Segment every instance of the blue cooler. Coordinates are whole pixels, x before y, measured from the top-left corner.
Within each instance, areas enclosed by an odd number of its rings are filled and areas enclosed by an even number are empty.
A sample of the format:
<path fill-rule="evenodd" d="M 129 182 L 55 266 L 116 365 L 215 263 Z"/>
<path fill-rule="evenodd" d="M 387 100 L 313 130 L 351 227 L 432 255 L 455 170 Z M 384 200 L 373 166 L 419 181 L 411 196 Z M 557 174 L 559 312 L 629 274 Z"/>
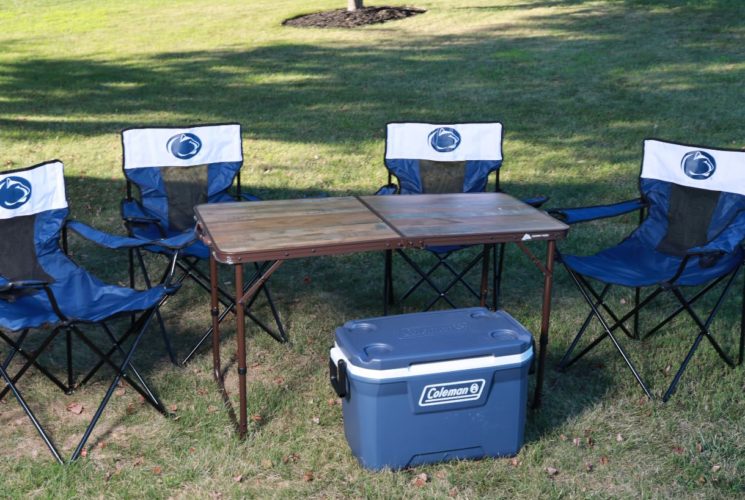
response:
<path fill-rule="evenodd" d="M 336 330 L 334 347 L 330 350 L 330 377 L 332 385 L 342 400 L 345 435 L 352 451 L 363 467 L 373 469 L 390 468 L 394 469 L 453 459 L 471 459 L 489 456 L 508 456 L 516 454 L 522 446 L 526 411 L 527 375 L 533 355 L 532 335 L 505 311 L 492 312 L 483 308 L 465 309 L 419 313 L 351 321 Z"/>

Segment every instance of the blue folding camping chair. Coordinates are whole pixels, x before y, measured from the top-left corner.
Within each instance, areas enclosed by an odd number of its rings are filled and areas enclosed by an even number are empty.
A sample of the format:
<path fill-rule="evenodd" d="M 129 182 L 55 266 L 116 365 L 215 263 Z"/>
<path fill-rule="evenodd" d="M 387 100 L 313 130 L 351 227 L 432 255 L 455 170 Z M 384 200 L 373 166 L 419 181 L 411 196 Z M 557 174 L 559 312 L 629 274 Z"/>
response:
<path fill-rule="evenodd" d="M 561 369 L 568 368 L 608 337 L 647 396 L 652 399 L 652 392 L 641 376 L 614 332 L 620 330 L 632 339 L 648 338 L 684 311 L 695 325 L 695 339 L 663 397 L 666 402 L 675 391 L 678 383 L 704 337 L 731 368 L 742 362 L 745 343 L 745 302 L 740 317 L 739 353 L 736 360 L 727 355 L 710 328 L 743 263 L 742 241 L 745 237 L 745 152 L 679 144 L 650 139 L 645 141 L 640 180 L 641 198 L 610 205 L 552 210 L 553 214 L 570 224 L 610 217 L 641 210 L 640 226 L 620 243 L 593 255 L 585 256 L 559 254 L 559 258 L 589 306 L 590 311 L 559 365 Z M 678 307 L 643 336 L 639 333 L 639 312 L 661 294 L 674 297 Z M 635 289 L 635 301 L 631 310 L 623 314 L 614 313 L 606 299 L 612 287 L 626 287 Z M 693 306 L 720 283 L 724 283 L 712 309 L 703 317 Z M 572 357 L 594 317 L 602 328 L 602 333 L 577 354 Z M 651 290 L 643 299 L 640 292 L 642 288 Z M 592 286 L 590 279 L 602 285 L 600 290 Z M 688 296 L 683 290 L 692 290 Z"/>
<path fill-rule="evenodd" d="M 72 455 L 70 461 L 78 458 L 120 380 L 125 379 L 149 404 L 165 415 L 166 409 L 132 363 L 133 356 L 156 310 L 176 288 L 166 277 L 161 284 L 142 291 L 104 283 L 80 267 L 67 256 L 60 244 L 61 234 L 68 227 L 87 239 L 108 248 L 134 248 L 146 244 L 177 248 L 189 242 L 187 237 L 181 236 L 173 240 L 147 241 L 110 235 L 75 221 L 66 221 L 68 206 L 65 194 L 63 164 L 57 160 L 23 169 L 0 173 L 0 338 L 11 348 L 0 365 L 0 374 L 5 383 L 0 395 L 1 400 L 9 391 L 13 393 L 54 457 L 60 463 L 64 462 L 57 447 L 32 410 L 18 387 L 18 380 L 33 366 L 67 394 L 88 381 L 104 364 L 114 369 L 115 376 Z M 66 381 L 62 380 L 38 359 L 48 349 L 61 332 L 66 336 Z M 76 384 L 73 366 L 73 338 L 78 339 L 100 359 Z M 135 315 L 134 321 L 121 336 L 116 337 L 108 321 L 123 315 Z M 94 341 L 96 331 L 99 338 L 111 345 L 108 349 L 99 347 L 101 340 Z M 23 365 L 11 374 L 11 365 L 18 359 Z M 115 355 L 123 359 L 118 364 L 111 357 Z M 133 335 L 133 340 L 128 348 L 124 344 Z"/>
<path fill-rule="evenodd" d="M 385 162 L 388 173 L 388 184 L 375 193 L 381 195 L 401 195 L 485 192 L 490 176 L 494 172 L 496 193 L 500 191 L 499 173 L 503 159 L 502 150 L 503 128 L 500 122 L 482 123 L 436 124 L 409 122 L 393 122 L 387 124 Z M 480 301 L 485 300 L 488 290 L 469 282 L 467 276 L 480 262 L 482 278 L 488 275 L 490 254 L 493 261 L 492 286 L 492 307 L 497 310 L 504 255 L 504 244 L 486 246 L 460 269 L 456 268 L 450 257 L 470 246 L 430 246 L 425 248 L 434 258 L 433 264 L 426 270 L 404 250 L 397 249 L 396 254 L 414 270 L 417 276 L 416 281 L 398 298 L 401 303 L 425 284 L 434 294 L 423 310 L 429 310 L 442 300 L 455 309 L 456 304 L 448 295 L 459 283 L 466 292 Z M 393 282 L 393 251 L 385 251 L 384 311 L 395 302 Z M 523 201 L 537 207 L 548 199 L 542 196 Z M 447 278 L 435 281 L 437 272 Z"/>
<path fill-rule="evenodd" d="M 121 207 L 122 216 L 131 237 L 149 239 L 194 233 L 195 223 L 193 209 L 197 204 L 243 201 L 254 201 L 259 199 L 241 191 L 240 174 L 243 158 L 240 124 L 222 124 L 174 128 L 133 128 L 122 131 L 124 174 L 127 180 L 127 196 Z M 180 284 L 187 276 L 209 293 L 210 283 L 208 275 L 198 267 L 198 263 L 209 260 L 209 249 L 200 241 L 194 241 L 179 249 L 177 264 L 182 273 L 175 280 Z M 261 289 L 267 301 L 277 329 L 270 328 L 250 310 L 257 295 L 246 305 L 246 315 L 277 341 L 286 342 L 287 338 L 268 286 L 264 284 Z M 134 285 L 135 277 L 134 263 L 136 258 L 147 285 L 152 284 L 140 248 L 130 251 L 130 283 Z M 220 322 L 235 309 L 235 299 L 228 291 L 219 288 L 219 298 L 224 310 L 218 313 Z M 187 364 L 212 333 L 210 326 L 182 362 Z M 172 252 L 160 246 L 147 246 L 143 249 L 170 257 Z M 175 360 L 162 319 L 158 316 L 171 360 Z M 252 285 L 255 278 L 261 275 L 262 265 L 254 264 L 256 273 L 252 279 L 246 280 L 246 289 Z M 230 193 L 235 181 L 236 193 Z"/>

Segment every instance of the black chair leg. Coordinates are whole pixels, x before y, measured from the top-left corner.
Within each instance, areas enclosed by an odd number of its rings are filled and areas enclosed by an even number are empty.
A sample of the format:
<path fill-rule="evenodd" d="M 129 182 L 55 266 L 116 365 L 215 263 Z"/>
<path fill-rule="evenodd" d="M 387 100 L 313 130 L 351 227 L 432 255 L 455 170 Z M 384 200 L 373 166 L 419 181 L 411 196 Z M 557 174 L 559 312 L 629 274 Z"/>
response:
<path fill-rule="evenodd" d="M 596 306 L 594 302 L 588 293 L 582 285 L 578 277 L 572 270 L 565 266 L 581 294 L 591 309 L 594 315 L 600 323 L 605 333 L 611 340 L 626 364 L 645 393 L 650 399 L 654 399 L 648 386 L 643 380 L 626 352 L 613 334 L 610 327 Z"/>
<path fill-rule="evenodd" d="M 10 377 L 4 367 L 0 366 L 0 375 L 6 383 L 6 387 L 13 393 L 23 410 L 28 416 L 37 432 L 45 443 L 48 448 L 55 459 L 60 464 L 64 464 L 64 461 L 54 444 L 41 425 Z"/>
<path fill-rule="evenodd" d="M 144 319 L 140 318 L 135 324 L 139 332 L 136 336 L 117 372 L 104 397 L 71 457 L 70 461 L 75 461 L 81 454 L 94 428 L 97 423 L 121 379 L 124 375 L 125 370 L 130 366 L 131 361 L 138 346 L 154 314 L 154 310 L 143 314 Z"/>
<path fill-rule="evenodd" d="M 167 353 L 172 364 L 178 365 L 176 356 L 171 344 L 169 336 L 167 332 L 163 318 L 159 310 L 155 312 L 160 329 L 162 339 Z M 138 260 L 145 284 L 148 289 L 152 288 L 151 280 L 150 280 L 141 250 L 138 247 L 135 252 Z M 133 283 L 131 287 L 134 287 Z"/>

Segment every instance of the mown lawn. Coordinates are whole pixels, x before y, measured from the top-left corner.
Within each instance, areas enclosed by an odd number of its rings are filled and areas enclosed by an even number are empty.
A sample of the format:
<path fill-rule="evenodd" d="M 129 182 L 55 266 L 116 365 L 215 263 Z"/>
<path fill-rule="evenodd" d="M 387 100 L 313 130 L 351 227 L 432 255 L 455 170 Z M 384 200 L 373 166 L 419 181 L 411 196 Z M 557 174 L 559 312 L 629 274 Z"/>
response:
<path fill-rule="evenodd" d="M 604 203 L 636 197 L 642 139 L 650 137 L 729 148 L 745 148 L 745 3 L 735 0 L 421 0 L 411 4 L 429 12 L 405 20 L 353 30 L 304 30 L 281 27 L 283 18 L 344 6 L 338 1 L 154 0 L 6 0 L 0 4 L 0 168 L 7 171 L 58 157 L 65 162 L 71 215 L 98 227 L 123 233 L 118 207 L 124 192 L 119 131 L 126 126 L 234 122 L 243 124 L 245 160 L 242 182 L 260 197 L 275 198 L 373 193 L 386 179 L 382 162 L 386 121 L 501 121 L 505 126 L 503 188 L 516 195 L 549 194 L 551 206 Z M 381 314 L 382 256 L 365 254 L 288 262 L 271 280 L 293 345 L 279 345 L 252 330 L 249 351 L 250 438 L 239 442 L 210 375 L 211 359 L 207 351 L 184 370 L 170 365 L 156 334 L 142 347 L 139 363 L 178 418 L 166 420 L 140 403 L 132 389 L 118 390 L 83 459 L 68 468 L 55 465 L 12 396 L 0 403 L 0 495 L 10 497 L 460 497 L 672 497 L 741 498 L 745 493 L 745 371 L 726 367 L 707 344 L 700 348 L 671 403 L 649 402 L 607 345 L 564 374 L 548 369 L 543 410 L 528 413 L 525 445 L 517 457 L 435 465 L 402 472 L 370 473 L 360 468 L 346 446 L 340 409 L 327 382 L 326 360 L 335 327 L 350 319 Z M 34 374 L 20 385 L 68 455 L 107 382 L 102 378 L 67 397 Z M 665 388 L 696 332 L 678 320 L 663 333 L 647 341 L 625 343 L 658 394 Z M 541 278 L 529 261 L 515 247 L 509 250 L 503 307 L 536 333 L 539 325 Z M 585 308 L 565 274 L 559 270 L 555 285 L 549 364 L 555 365 L 584 317 Z M 187 286 L 164 310 L 181 353 L 197 338 L 209 320 L 207 295 Z M 635 215 L 574 230 L 562 247 L 588 252 L 616 241 L 635 224 Z M 111 280 L 125 279 L 126 255 L 111 255 L 75 239 L 74 258 Z M 739 299 L 727 303 L 715 327 L 731 347 L 739 330 Z M 234 352 L 232 327 L 224 339 L 226 361 Z M 70 402 L 84 405 L 81 416 L 67 410 Z M 61 365 L 61 349 L 46 362 Z M 612 301 L 630 303 L 631 295 L 617 295 Z M 414 484 L 419 473 L 428 475 L 424 485 Z"/>

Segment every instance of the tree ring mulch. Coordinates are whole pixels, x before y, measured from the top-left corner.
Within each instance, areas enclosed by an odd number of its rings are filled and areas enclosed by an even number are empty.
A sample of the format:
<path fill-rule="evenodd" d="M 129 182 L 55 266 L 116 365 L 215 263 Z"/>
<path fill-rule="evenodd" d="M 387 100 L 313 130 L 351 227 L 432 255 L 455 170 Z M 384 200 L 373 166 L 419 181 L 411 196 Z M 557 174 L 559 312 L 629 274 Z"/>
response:
<path fill-rule="evenodd" d="M 284 20 L 281 25 L 297 27 L 332 28 L 352 28 L 406 18 L 415 15 L 425 13 L 427 10 L 411 7 L 366 7 L 352 12 L 342 9 L 313 13 Z"/>

